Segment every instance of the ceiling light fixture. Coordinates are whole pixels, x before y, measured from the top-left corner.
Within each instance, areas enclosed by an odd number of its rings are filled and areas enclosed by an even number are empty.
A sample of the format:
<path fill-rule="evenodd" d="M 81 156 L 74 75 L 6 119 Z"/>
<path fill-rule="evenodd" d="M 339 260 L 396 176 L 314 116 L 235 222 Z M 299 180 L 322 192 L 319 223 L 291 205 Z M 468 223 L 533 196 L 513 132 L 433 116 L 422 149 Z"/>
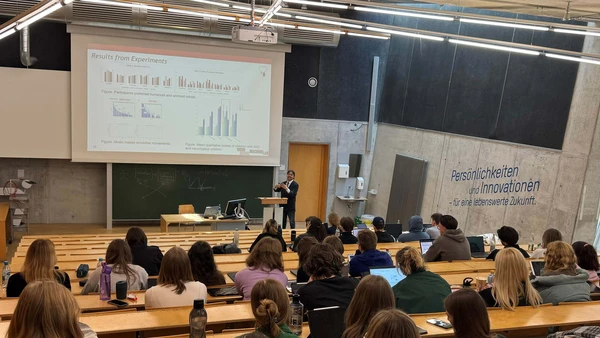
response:
<path fill-rule="evenodd" d="M 16 32 L 16 30 L 15 28 L 11 28 L 8 30 L 6 30 L 2 33 L 0 33 L 0 40 L 9 36 Z"/>
<path fill-rule="evenodd" d="M 312 31 L 329 33 L 338 34 L 344 34 L 345 32 L 340 30 L 330 29 L 319 28 L 302 26 L 298 26 L 297 28 L 301 30 Z"/>
<path fill-rule="evenodd" d="M 291 3 L 300 4 L 309 6 L 324 7 L 340 9 L 348 9 L 348 6 L 346 5 L 337 4 L 321 2 L 302 0 L 283 0 L 284 2 Z"/>
<path fill-rule="evenodd" d="M 373 27 L 367 27 L 366 29 L 369 31 L 373 31 L 382 33 L 386 33 L 391 34 L 417 38 L 422 39 L 430 40 L 439 42 L 444 41 L 444 38 L 440 37 L 420 34 L 401 31 L 394 30 L 384 29 Z"/>
<path fill-rule="evenodd" d="M 63 7 L 62 3 L 57 3 L 53 5 L 28 18 L 21 22 L 17 22 L 16 29 L 20 30 L 34 23 L 59 9 Z"/>
<path fill-rule="evenodd" d="M 97 4 L 115 6 L 122 7 L 137 8 L 141 9 L 152 10 L 163 11 L 162 7 L 146 5 L 133 3 L 117 2 L 102 0 L 81 0 L 82 2 L 93 3 Z"/>
<path fill-rule="evenodd" d="M 591 64 L 600 65 L 600 60 L 587 59 L 585 58 L 575 57 L 562 55 L 549 53 L 544 54 L 548 57 L 553 58 L 578 62 Z"/>
<path fill-rule="evenodd" d="M 449 42 L 457 44 L 465 45 L 489 49 L 505 51 L 523 54 L 537 56 L 541 54 L 540 52 L 536 51 L 510 47 L 496 45 L 469 41 L 452 39 L 449 39 Z"/>
<path fill-rule="evenodd" d="M 213 5 L 221 7 L 225 7 L 229 8 L 231 6 L 228 4 L 226 4 L 213 1 L 207 0 L 192 0 L 192 1 L 205 4 Z"/>
<path fill-rule="evenodd" d="M 502 22 L 482 20 L 473 19 L 465 18 L 460 18 L 461 23 L 462 22 L 476 24 L 495 26 L 526 29 L 541 31 L 548 31 L 551 29 L 548 27 L 538 26 L 532 25 L 528 25 L 513 23 Z"/>
<path fill-rule="evenodd" d="M 348 32 L 347 35 L 349 36 L 353 36 L 369 38 L 385 40 L 389 40 L 391 38 L 387 36 L 384 36 L 373 35 L 358 33 Z"/>
<path fill-rule="evenodd" d="M 454 17 L 435 15 L 424 14 L 418 13 L 389 10 L 376 8 L 364 7 L 353 7 L 354 10 L 376 13 L 411 17 L 431 19 L 437 20 L 448 21 L 455 21 Z"/>
<path fill-rule="evenodd" d="M 343 23 L 344 22 L 333 21 L 315 18 L 296 15 L 295 18 L 301 20 L 309 21 L 327 24 L 345 27 L 360 29 L 362 29 L 362 25 Z"/>
<path fill-rule="evenodd" d="M 578 30 L 574 30 L 557 28 L 553 28 L 553 31 L 559 33 L 571 34 L 580 35 L 593 36 L 600 37 L 600 32 L 595 32 Z"/>

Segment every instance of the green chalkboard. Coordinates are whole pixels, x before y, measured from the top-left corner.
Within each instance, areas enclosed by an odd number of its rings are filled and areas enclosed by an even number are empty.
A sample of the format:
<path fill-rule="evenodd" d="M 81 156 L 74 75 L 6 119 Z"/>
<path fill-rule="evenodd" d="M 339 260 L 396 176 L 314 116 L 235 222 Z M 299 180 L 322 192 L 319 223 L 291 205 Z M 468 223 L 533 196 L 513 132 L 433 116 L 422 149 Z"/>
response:
<path fill-rule="evenodd" d="M 163 165 L 141 164 L 113 164 L 113 220 L 159 220 L 161 214 L 171 214 L 178 213 L 178 204 L 193 204 L 197 213 L 203 213 L 206 206 L 221 205 L 224 212 L 228 200 L 247 198 L 246 210 L 252 218 L 262 218 L 262 207 L 257 197 L 271 196 L 273 183 L 273 167 L 265 167 L 202 166 L 194 165 Z"/>

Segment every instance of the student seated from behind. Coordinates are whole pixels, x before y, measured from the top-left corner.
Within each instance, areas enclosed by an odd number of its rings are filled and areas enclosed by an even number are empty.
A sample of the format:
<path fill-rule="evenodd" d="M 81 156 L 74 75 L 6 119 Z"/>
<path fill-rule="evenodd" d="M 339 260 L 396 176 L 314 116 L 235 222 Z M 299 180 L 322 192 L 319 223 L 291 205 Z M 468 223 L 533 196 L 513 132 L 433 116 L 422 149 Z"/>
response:
<path fill-rule="evenodd" d="M 54 267 L 57 263 L 54 243 L 47 239 L 37 239 L 32 242 L 27 251 L 25 259 L 21 271 L 14 274 L 9 278 L 6 291 L 6 297 L 19 297 L 24 289 L 29 283 L 40 280 L 55 280 L 71 291 L 70 279 L 67 273 L 55 269 Z"/>
<path fill-rule="evenodd" d="M 559 230 L 551 228 L 546 230 L 543 234 L 542 239 L 541 248 L 536 249 L 531 255 L 531 258 L 535 259 L 539 259 L 544 258 L 547 246 L 551 243 L 555 241 L 562 241 L 562 235 Z"/>
<path fill-rule="evenodd" d="M 306 217 L 306 226 L 307 230 L 306 233 L 300 235 L 295 238 L 292 249 L 296 253 L 298 250 L 298 244 L 302 238 L 307 237 L 314 237 L 319 243 L 323 241 L 327 235 L 325 227 L 322 222 L 318 217 L 312 216 Z"/>
<path fill-rule="evenodd" d="M 250 300 L 251 290 L 258 281 L 268 278 L 274 279 L 281 283 L 284 287 L 287 286 L 288 279 L 284 272 L 284 265 L 280 243 L 275 239 L 268 237 L 261 239 L 254 249 L 246 259 L 246 264 L 248 267 L 238 272 L 235 277 L 235 286 L 238 293 L 244 297 L 244 300 Z"/>
<path fill-rule="evenodd" d="M 194 280 L 202 283 L 207 286 L 221 285 L 225 285 L 225 279 L 223 273 L 218 270 L 214 258 L 214 254 L 210 245 L 204 241 L 198 241 L 192 245 L 188 251 L 188 257 L 190 260 Z"/>
<path fill-rule="evenodd" d="M 497 234 L 504 248 L 514 248 L 518 250 L 525 258 L 529 258 L 529 254 L 518 245 L 519 236 L 518 232 L 513 228 L 508 226 L 504 226 L 497 230 Z M 496 249 L 490 253 L 486 259 L 491 260 L 495 260 L 496 256 L 501 249 Z"/>
<path fill-rule="evenodd" d="M 111 290 L 116 290 L 116 283 L 119 281 L 127 281 L 127 291 L 146 290 L 147 286 L 148 275 L 145 269 L 140 266 L 132 264 L 132 257 L 129 245 L 123 239 L 114 239 L 109 245 L 107 249 L 105 262 L 108 266 L 112 267 L 111 278 Z M 82 296 L 91 292 L 99 292 L 99 286 L 100 278 L 102 271 L 102 266 L 99 266 L 94 272 L 90 274 L 86 283 L 81 292 Z"/>
<path fill-rule="evenodd" d="M 290 315 L 290 302 L 288 294 L 283 285 L 278 281 L 271 279 L 265 279 L 257 282 L 251 290 L 250 301 L 251 308 L 256 321 L 255 325 L 256 331 L 261 333 L 270 338 L 298 338 L 293 334 L 288 326 Z M 238 338 L 255 337 L 254 335 L 243 335 L 236 337 Z"/>
<path fill-rule="evenodd" d="M 372 223 L 374 228 L 375 233 L 377 237 L 377 242 L 380 243 L 387 243 L 396 242 L 395 238 L 386 231 L 385 230 L 385 222 L 383 218 L 381 217 L 375 217 Z"/>
<path fill-rule="evenodd" d="M 394 284 L 393 289 L 395 296 L 397 308 L 409 314 L 443 312 L 444 310 L 444 300 L 451 292 L 450 286 L 446 280 L 436 274 L 426 270 L 425 263 L 418 249 L 411 247 L 404 247 L 396 253 L 396 267 L 407 277 L 395 285 Z"/>
<path fill-rule="evenodd" d="M 148 241 L 144 231 L 138 227 L 131 227 L 126 234 L 126 240 L 131 249 L 132 257 L 132 263 L 140 266 L 145 269 L 149 276 L 157 276 L 159 273 L 163 256 L 162 252 L 158 246 L 148 246 Z"/>
<path fill-rule="evenodd" d="M 344 320 L 346 328 L 341 338 L 363 338 L 367 330 L 368 326 L 375 314 L 381 310 L 392 309 L 395 307 L 394 295 L 390 286 L 386 279 L 380 276 L 372 275 L 368 275 L 361 279 L 354 296 L 346 312 Z"/>
<path fill-rule="evenodd" d="M 47 338 L 97 338 L 96 333 L 88 326 L 79 322 L 79 316 L 81 311 L 77 302 L 71 291 L 52 280 L 30 282 L 23 291 L 18 301 L 5 338 L 32 338 L 36 337 Z"/>
<path fill-rule="evenodd" d="M 349 274 L 353 277 L 360 277 L 363 273 L 368 272 L 370 267 L 393 266 L 392 260 L 389 254 L 385 252 L 377 250 L 377 236 L 370 230 L 366 229 L 360 231 L 358 235 L 358 249 L 360 254 L 355 255 L 350 262 Z"/>
<path fill-rule="evenodd" d="M 581 241 L 577 241 L 572 244 L 572 246 L 576 255 L 577 259 L 578 268 L 582 269 L 587 271 L 589 275 L 588 282 L 592 284 L 597 283 L 599 280 L 598 271 L 600 270 L 600 266 L 597 255 L 598 255 L 596 249 L 590 244 Z M 592 289 L 596 289 L 593 286 Z"/>
<path fill-rule="evenodd" d="M 328 215 L 328 226 L 326 230 L 328 236 L 331 235 L 335 235 L 336 229 L 340 229 L 340 234 L 342 230 L 340 224 L 340 218 L 338 214 L 334 212 L 333 212 Z"/>
<path fill-rule="evenodd" d="M 358 239 L 353 235 L 353 230 L 355 226 L 354 220 L 352 218 L 348 217 L 343 217 L 340 221 L 340 226 L 341 224 L 342 231 L 339 237 L 343 244 L 354 244 L 358 243 Z"/>
<path fill-rule="evenodd" d="M 309 253 L 313 246 L 314 246 L 320 243 L 313 237 L 309 236 L 310 237 L 305 237 L 301 239 L 298 245 L 298 268 L 296 278 L 296 283 L 305 283 L 309 281 L 310 275 L 305 272 L 304 265 L 307 259 Z"/>
<path fill-rule="evenodd" d="M 203 299 L 206 303 L 207 297 L 207 289 L 205 285 L 194 280 L 189 259 L 187 254 L 181 247 L 175 246 L 167 251 L 164 257 L 158 278 L 158 285 L 153 287 L 146 291 L 145 296 L 145 305 L 146 309 L 153 308 L 160 308 L 189 306 L 194 303 L 194 299 Z"/>
<path fill-rule="evenodd" d="M 538 307 L 542 302 L 542 298 L 532 285 L 529 276 L 529 267 L 527 262 L 521 253 L 516 248 L 505 248 L 498 252 L 495 262 L 495 272 L 493 286 L 478 292 L 488 307 L 500 307 L 505 310 L 514 311 L 517 306 L 529 306 Z"/>
<path fill-rule="evenodd" d="M 503 336 L 490 333 L 490 322 L 488 312 L 485 304 L 477 292 L 472 289 L 459 289 L 448 296 L 445 301 L 445 307 L 448 320 L 454 328 L 454 337 L 459 338 L 499 338 Z"/>
<path fill-rule="evenodd" d="M 408 222 L 409 226 L 409 232 L 403 234 L 398 237 L 398 242 L 409 242 L 418 241 L 422 239 L 430 239 L 429 235 L 425 232 L 423 232 L 423 221 L 421 216 L 415 215 L 410 218 Z"/>
<path fill-rule="evenodd" d="M 250 247 L 249 252 L 251 252 L 256 244 L 264 237 L 269 237 L 273 238 L 277 240 L 281 243 L 282 247 L 282 252 L 287 252 L 287 245 L 285 241 L 278 231 L 278 225 L 276 221 L 271 219 L 266 222 L 262 233 L 257 236 L 257 237 Z"/>
<path fill-rule="evenodd" d="M 555 241 L 548 245 L 544 259 L 545 263 L 542 275 L 532 280 L 532 284 L 542 297 L 544 303 L 551 303 L 555 305 L 561 302 L 584 302 L 590 300 L 590 287 L 587 282 L 589 275 L 585 270 L 577 269 L 577 260 L 573 248 L 567 243 L 560 241 Z"/>
<path fill-rule="evenodd" d="M 358 280 L 354 278 L 344 277 L 339 277 L 343 262 L 343 257 L 330 244 L 318 244 L 313 247 L 310 252 L 304 267 L 307 273 L 311 275 L 309 282 L 297 291 L 300 296 L 300 300 L 304 305 L 306 311 L 324 307 L 337 306 L 348 308 L 354 294 L 354 290 L 358 284 Z"/>
<path fill-rule="evenodd" d="M 344 257 L 344 251 L 345 251 L 344 246 L 340 239 L 340 238 L 333 236 L 329 236 L 322 242 L 325 244 L 329 244 Z M 341 274 L 339 274 L 343 277 L 348 277 L 349 271 L 349 263 L 345 261 L 345 257 L 344 262 L 341 270 Z"/>
<path fill-rule="evenodd" d="M 370 323 L 364 338 L 388 338 L 392 337 L 413 338 L 420 338 L 419 331 L 412 319 L 408 315 L 397 309 L 389 309 L 387 310 L 381 310 L 375 315 Z"/>
<path fill-rule="evenodd" d="M 443 214 L 439 213 L 435 213 L 431 215 L 431 227 L 430 227 L 426 229 L 426 233 L 430 236 L 431 239 L 437 239 L 441 234 L 439 229 L 438 226 L 440 224 L 440 220 Z"/>
<path fill-rule="evenodd" d="M 445 215 L 441 217 L 439 227 L 441 234 L 433 243 L 424 256 L 425 262 L 442 261 L 467 260 L 471 260 L 471 252 L 469 243 L 461 229 L 458 229 L 458 222 L 452 215 Z"/>

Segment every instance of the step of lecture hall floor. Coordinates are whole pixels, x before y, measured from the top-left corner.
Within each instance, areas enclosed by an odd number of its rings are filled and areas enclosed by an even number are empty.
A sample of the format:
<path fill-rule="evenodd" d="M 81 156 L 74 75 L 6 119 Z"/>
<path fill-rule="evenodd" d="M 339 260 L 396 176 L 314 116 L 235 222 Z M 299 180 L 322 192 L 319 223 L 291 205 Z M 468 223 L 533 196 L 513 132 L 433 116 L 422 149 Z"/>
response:
<path fill-rule="evenodd" d="M 103 233 L 110 234 L 123 234 L 123 238 L 128 230 L 132 225 L 123 225 L 125 224 L 114 225 L 111 230 L 106 229 L 105 224 L 30 224 L 29 235 L 52 235 L 75 234 L 99 234 Z M 7 245 L 7 257 L 11 260 L 16 251 L 21 239 L 27 233 L 23 232 L 15 232 L 15 237 L 11 245 Z M 137 225 L 147 233 L 160 233 L 160 227 L 158 224 L 154 225 Z M 251 230 L 258 230 L 262 229 L 262 225 L 249 225 Z M 176 233 L 178 226 L 169 226 L 169 233 Z M 192 227 L 188 227 L 188 231 L 191 231 Z"/>

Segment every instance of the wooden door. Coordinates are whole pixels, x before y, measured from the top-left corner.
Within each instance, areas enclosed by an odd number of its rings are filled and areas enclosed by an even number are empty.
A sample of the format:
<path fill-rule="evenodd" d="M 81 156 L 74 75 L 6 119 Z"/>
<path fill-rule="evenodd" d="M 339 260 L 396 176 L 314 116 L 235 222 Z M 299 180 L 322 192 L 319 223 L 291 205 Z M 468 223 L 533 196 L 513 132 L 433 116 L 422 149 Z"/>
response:
<path fill-rule="evenodd" d="M 296 171 L 296 180 L 300 188 L 297 196 L 296 207 L 296 219 L 297 223 L 302 222 L 309 216 L 316 216 L 324 220 L 326 208 L 328 178 L 329 144 L 309 144 L 291 143 L 289 146 L 288 169 Z M 300 227 L 298 224 L 295 226 Z"/>

